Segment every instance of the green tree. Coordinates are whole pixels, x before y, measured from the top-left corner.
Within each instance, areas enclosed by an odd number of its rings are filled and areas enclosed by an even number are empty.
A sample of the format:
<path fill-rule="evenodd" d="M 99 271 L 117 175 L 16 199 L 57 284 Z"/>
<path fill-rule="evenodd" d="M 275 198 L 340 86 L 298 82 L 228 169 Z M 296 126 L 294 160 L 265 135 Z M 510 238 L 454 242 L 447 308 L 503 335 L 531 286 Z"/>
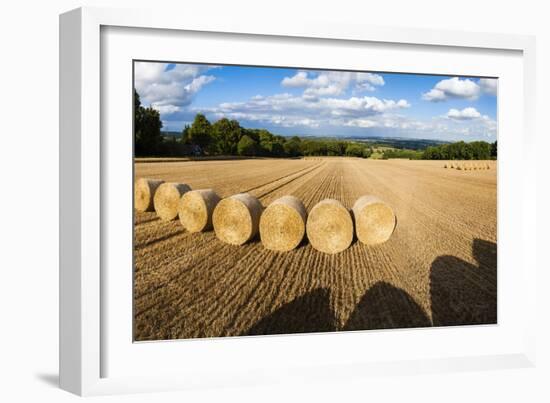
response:
<path fill-rule="evenodd" d="M 213 137 L 214 137 L 217 147 L 217 151 L 221 154 L 226 155 L 233 155 L 237 154 L 237 146 L 242 134 L 242 129 L 238 121 L 234 120 L 230 120 L 226 118 L 222 118 L 215 122 L 212 126 Z"/>
<path fill-rule="evenodd" d="M 146 156 L 157 155 L 160 151 L 161 144 L 163 139 L 161 133 L 162 124 L 159 112 L 151 107 L 145 108 L 141 105 L 140 96 L 134 88 L 134 129 L 135 151 L 136 155 Z"/>
<path fill-rule="evenodd" d="M 370 158 L 373 152 L 373 149 L 369 147 L 364 147 L 362 151 L 362 157 L 365 158 Z"/>
<path fill-rule="evenodd" d="M 190 143 L 189 134 L 190 126 L 186 124 L 183 129 L 182 132 L 181 140 L 180 141 L 184 144 L 192 144 Z"/>
<path fill-rule="evenodd" d="M 284 143 L 283 143 L 279 141 L 273 141 L 271 144 L 271 155 L 274 156 L 281 157 L 285 155 Z"/>
<path fill-rule="evenodd" d="M 361 145 L 354 143 L 348 143 L 345 150 L 345 155 L 349 156 L 362 157 L 363 155 L 363 148 Z"/>
<path fill-rule="evenodd" d="M 435 159 L 440 160 L 447 159 L 456 160 L 454 159 L 463 160 L 481 160 L 488 159 L 493 157 L 493 153 L 494 151 L 496 156 L 496 142 L 492 144 L 482 141 L 476 141 L 468 143 L 461 141 L 453 143 L 427 147 L 422 154 L 422 159 Z"/>
<path fill-rule="evenodd" d="M 476 141 L 469 143 L 469 144 L 472 149 L 473 159 L 480 160 L 485 160 L 490 159 L 491 155 L 491 145 L 488 143 L 484 141 Z"/>
<path fill-rule="evenodd" d="M 249 129 L 243 128 L 243 130 L 242 135 L 246 135 L 250 138 L 255 142 L 258 143 L 260 142 L 260 130 L 258 129 Z"/>
<path fill-rule="evenodd" d="M 193 123 L 189 129 L 188 135 L 189 141 L 192 144 L 198 145 L 204 153 L 208 148 L 213 142 L 212 127 L 210 123 L 204 115 L 200 113 L 195 116 Z"/>
<path fill-rule="evenodd" d="M 259 129 L 258 134 L 259 154 L 268 156 L 272 154 L 273 136 L 270 132 L 264 129 Z"/>
<path fill-rule="evenodd" d="M 342 141 L 327 141 L 326 144 L 327 155 L 334 156 L 341 156 L 345 155 L 346 147 L 347 147 L 347 143 Z"/>
<path fill-rule="evenodd" d="M 302 154 L 301 143 L 300 137 L 294 136 L 292 138 L 284 143 L 284 149 L 285 153 L 289 156 L 294 157 L 298 156 Z"/>
<path fill-rule="evenodd" d="M 243 135 L 240 140 L 237 147 L 238 154 L 242 156 L 255 156 L 257 153 L 257 144 L 251 137 L 247 135 Z"/>

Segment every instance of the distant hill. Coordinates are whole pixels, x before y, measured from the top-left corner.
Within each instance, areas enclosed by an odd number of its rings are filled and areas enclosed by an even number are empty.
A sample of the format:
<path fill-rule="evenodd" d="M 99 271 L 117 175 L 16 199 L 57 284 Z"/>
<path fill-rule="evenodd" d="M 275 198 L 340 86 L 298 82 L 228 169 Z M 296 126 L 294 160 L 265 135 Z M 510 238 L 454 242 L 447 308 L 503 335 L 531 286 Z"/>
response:
<path fill-rule="evenodd" d="M 166 138 L 169 137 L 181 137 L 182 133 L 181 132 L 173 131 L 161 131 L 161 135 Z"/>
<path fill-rule="evenodd" d="M 438 146 L 444 144 L 450 144 L 450 142 L 446 141 L 426 139 L 406 138 L 385 137 L 377 136 L 348 136 L 344 137 L 330 136 L 298 136 L 302 139 L 307 140 L 307 139 L 314 140 L 335 140 L 352 141 L 366 143 L 373 146 L 381 146 L 401 149 L 418 150 L 422 150 L 432 146 Z"/>
<path fill-rule="evenodd" d="M 437 146 L 450 143 L 452 142 L 437 140 L 426 139 L 406 138 L 387 137 L 377 136 L 348 136 L 344 137 L 334 136 L 311 136 L 313 135 L 301 136 L 297 136 L 304 140 L 335 140 L 360 142 L 368 144 L 374 147 L 376 146 L 389 147 L 399 149 L 404 149 L 420 151 L 432 146 Z M 183 133 L 175 131 L 162 131 L 161 133 L 163 137 L 167 139 L 175 138 L 180 139 L 182 134 Z M 294 136 L 284 136 L 290 138 Z"/>
<path fill-rule="evenodd" d="M 375 137 L 374 137 L 346 137 L 346 139 L 350 140 L 370 143 L 401 149 L 419 150 L 423 150 L 429 147 L 434 146 L 438 146 L 444 144 L 450 144 L 450 142 L 446 141 L 426 139 L 404 138 Z"/>

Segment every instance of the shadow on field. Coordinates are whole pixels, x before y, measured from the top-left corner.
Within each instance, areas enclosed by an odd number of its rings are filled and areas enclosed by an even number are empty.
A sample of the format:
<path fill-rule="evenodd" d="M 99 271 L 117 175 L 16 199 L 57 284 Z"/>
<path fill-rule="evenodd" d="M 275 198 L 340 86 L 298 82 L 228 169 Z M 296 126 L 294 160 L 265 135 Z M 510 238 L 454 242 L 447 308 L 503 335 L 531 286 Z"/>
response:
<path fill-rule="evenodd" d="M 431 322 L 423 310 L 407 292 L 384 282 L 378 282 L 365 293 L 356 307 L 347 323 L 342 329 L 338 328 L 335 315 L 330 306 L 330 295 L 328 289 L 320 288 L 305 294 L 284 305 L 258 322 L 243 335 L 289 334 L 300 333 L 360 330 L 432 326 Z"/>
<path fill-rule="evenodd" d="M 352 313 L 348 321 L 342 330 L 355 330 L 378 329 L 399 328 L 422 327 L 431 326 L 431 322 L 424 311 L 407 292 L 388 283 L 380 281 L 367 290 Z"/>
<path fill-rule="evenodd" d="M 493 324 L 497 322 L 497 247 L 495 243 L 475 238 L 472 245 L 472 253 L 478 265 L 473 265 L 454 256 L 442 255 L 432 262 L 430 274 L 430 292 L 432 317 L 404 290 L 381 280 L 365 291 L 344 326 L 339 327 L 336 315 L 331 306 L 330 288 L 318 288 L 306 293 L 283 305 L 257 322 L 241 335 L 262 335 L 346 331 L 464 325 Z"/>
<path fill-rule="evenodd" d="M 319 288 L 305 294 L 284 305 L 258 322 L 243 335 L 287 334 L 296 333 L 325 332 L 336 330 L 336 322 L 334 313 L 330 307 L 329 290 L 324 288 Z"/>
<path fill-rule="evenodd" d="M 472 246 L 473 255 L 477 262 L 476 266 L 454 256 L 441 256 L 434 260 L 431 266 L 430 281 L 430 289 L 433 326 L 442 326 L 488 324 L 497 324 L 497 247 L 495 243 L 479 239 L 475 239 Z"/>

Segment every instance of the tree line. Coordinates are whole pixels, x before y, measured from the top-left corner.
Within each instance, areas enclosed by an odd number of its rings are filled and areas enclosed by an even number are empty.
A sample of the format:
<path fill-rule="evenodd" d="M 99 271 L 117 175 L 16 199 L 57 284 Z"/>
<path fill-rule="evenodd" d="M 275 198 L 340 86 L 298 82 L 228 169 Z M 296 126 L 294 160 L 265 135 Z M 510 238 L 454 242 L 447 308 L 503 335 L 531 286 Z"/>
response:
<path fill-rule="evenodd" d="M 180 136 L 164 137 L 161 131 L 162 125 L 159 112 L 151 107 L 142 107 L 138 92 L 134 90 L 134 121 L 135 155 L 140 157 L 147 156 L 215 156 L 219 155 L 234 156 L 294 157 L 307 156 L 350 156 L 368 158 L 373 154 L 372 144 L 364 142 L 346 140 L 302 138 L 295 136 L 289 138 L 274 134 L 265 129 L 252 129 L 242 127 L 238 121 L 222 118 L 212 123 L 201 113 L 197 113 L 192 124 L 185 126 Z M 496 158 L 496 142 L 491 144 L 483 141 L 469 143 L 461 142 L 428 147 L 423 151 L 403 149 L 388 149 L 383 152 L 382 158 L 431 159 L 485 159 Z"/>
<path fill-rule="evenodd" d="M 427 147 L 422 154 L 422 159 L 439 160 L 482 160 L 497 159 L 497 141 L 490 143 L 483 141 L 475 141 L 467 143 L 463 141 L 456 142 L 437 146 Z"/>
<path fill-rule="evenodd" d="M 180 141 L 187 145 L 197 147 L 197 152 L 209 155 L 267 156 L 272 157 L 323 156 L 353 156 L 367 158 L 372 154 L 372 149 L 366 145 L 356 142 L 333 140 L 305 139 L 295 136 L 289 138 L 274 134 L 265 129 L 252 129 L 242 127 L 238 121 L 222 118 L 211 124 L 204 115 L 199 113 L 195 117 L 193 124 L 184 127 Z"/>
<path fill-rule="evenodd" d="M 185 126 L 179 138 L 172 136 L 168 139 L 163 136 L 161 131 L 162 125 L 158 111 L 150 107 L 145 108 L 141 105 L 139 94 L 134 89 L 134 110 L 135 156 L 214 156 L 218 155 L 235 156 L 295 157 L 304 156 L 353 156 L 367 158 L 372 154 L 372 148 L 363 143 L 347 141 L 310 139 L 302 139 L 297 136 L 289 138 L 274 134 L 265 129 L 252 129 L 242 127 L 238 121 L 222 118 L 212 123 L 201 113 L 197 113 L 192 124 Z"/>

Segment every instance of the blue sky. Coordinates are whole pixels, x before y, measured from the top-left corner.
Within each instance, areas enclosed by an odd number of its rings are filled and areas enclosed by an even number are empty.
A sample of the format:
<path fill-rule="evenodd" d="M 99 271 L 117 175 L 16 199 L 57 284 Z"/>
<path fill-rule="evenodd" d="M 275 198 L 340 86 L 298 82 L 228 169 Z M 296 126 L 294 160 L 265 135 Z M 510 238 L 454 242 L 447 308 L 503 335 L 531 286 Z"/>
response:
<path fill-rule="evenodd" d="M 134 84 L 144 106 L 151 106 L 160 112 L 164 130 L 181 131 L 185 124 L 190 124 L 197 112 L 203 113 L 213 122 L 223 117 L 238 120 L 244 127 L 265 128 L 276 134 L 289 135 L 364 136 L 385 136 L 438 139 L 452 141 L 497 140 L 497 80 L 471 77 L 423 75 L 395 73 L 357 72 L 240 66 L 217 66 L 179 63 L 134 62 Z"/>

